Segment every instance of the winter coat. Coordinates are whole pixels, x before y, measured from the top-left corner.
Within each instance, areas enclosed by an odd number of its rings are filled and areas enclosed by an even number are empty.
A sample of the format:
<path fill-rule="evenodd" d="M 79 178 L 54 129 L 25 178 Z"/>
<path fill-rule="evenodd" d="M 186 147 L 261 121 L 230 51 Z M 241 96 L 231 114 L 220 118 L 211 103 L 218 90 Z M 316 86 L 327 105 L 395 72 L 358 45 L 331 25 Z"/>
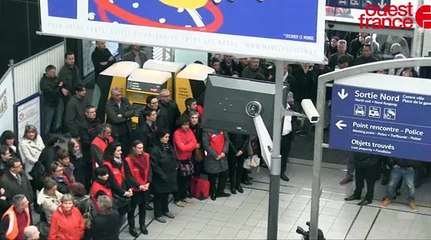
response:
<path fill-rule="evenodd" d="M 185 131 L 181 128 L 179 128 L 174 132 L 174 136 L 173 141 L 174 142 L 178 160 L 188 160 L 191 158 L 193 151 L 196 147 L 197 145 L 197 141 L 193 132 L 191 129 L 189 129 Z"/>
<path fill-rule="evenodd" d="M 63 194 L 57 191 L 55 192 L 55 196 L 50 196 L 46 194 L 45 193 L 43 188 L 38 195 L 37 200 L 37 204 L 41 206 L 46 218 L 47 223 L 50 224 L 51 220 L 52 214 L 56 211 L 60 204 L 60 200 L 63 195 Z"/>
<path fill-rule="evenodd" d="M 43 101 L 44 106 L 50 107 L 53 108 L 57 107 L 62 96 L 61 89 L 58 85 L 60 81 L 57 77 L 51 78 L 47 77 L 45 73 L 40 81 L 40 90 L 42 91 Z"/>
<path fill-rule="evenodd" d="M 80 212 L 78 208 L 72 206 L 71 212 L 66 215 L 60 206 L 53 214 L 51 220 L 51 225 L 48 238 L 49 240 L 53 240 L 57 239 L 59 240 L 74 239 L 81 239 L 84 234 L 84 224 L 83 217 Z"/>
<path fill-rule="evenodd" d="M 90 104 L 87 97 L 80 98 L 75 95 L 73 95 L 69 101 L 66 107 L 65 112 L 65 122 L 68 128 L 68 129 L 71 133 L 72 137 L 79 137 L 80 129 L 82 125 L 85 120 L 85 114 L 84 116 L 86 106 Z"/>
<path fill-rule="evenodd" d="M 151 153 L 150 157 L 152 172 L 152 181 L 150 185 L 151 191 L 155 194 L 170 193 L 178 191 L 177 182 L 177 171 L 178 167 L 175 152 L 170 144 L 157 144 L 153 149 Z"/>
<path fill-rule="evenodd" d="M 31 185 L 26 175 L 23 171 L 20 173 L 21 179 L 22 184 L 20 186 L 17 179 L 10 171 L 7 171 L 0 179 L 0 186 L 2 186 L 3 187 L 5 191 L 5 195 L 9 202 L 12 200 L 13 196 L 17 195 L 18 194 L 24 194 L 30 203 L 32 203 L 35 199 Z"/>
<path fill-rule="evenodd" d="M 25 168 L 25 172 L 27 173 L 27 176 L 31 181 L 32 179 L 28 173 L 31 171 L 34 165 L 38 160 L 41 153 L 45 146 L 42 139 L 40 135 L 37 135 L 35 140 L 31 140 L 26 138 L 22 138 L 20 143 L 19 145 L 20 151 Z"/>
<path fill-rule="evenodd" d="M 93 240 L 104 240 L 106 239 L 115 240 L 119 239 L 119 231 L 121 226 L 119 214 L 117 210 L 113 208 L 98 212 L 93 216 L 94 218 L 92 222 L 91 230 L 92 234 Z"/>
<path fill-rule="evenodd" d="M 218 160 L 215 159 L 220 155 L 216 152 L 210 144 L 210 135 L 216 134 L 217 135 L 221 133 L 220 131 L 216 130 L 214 130 L 204 129 L 202 135 L 202 140 L 204 149 L 207 151 L 207 155 L 204 160 L 204 166 L 205 170 L 209 173 L 219 173 L 228 170 L 228 165 L 227 158 L 229 147 L 229 138 L 227 133 L 223 131 L 224 139 L 223 152 L 224 152 L 226 156 Z"/>

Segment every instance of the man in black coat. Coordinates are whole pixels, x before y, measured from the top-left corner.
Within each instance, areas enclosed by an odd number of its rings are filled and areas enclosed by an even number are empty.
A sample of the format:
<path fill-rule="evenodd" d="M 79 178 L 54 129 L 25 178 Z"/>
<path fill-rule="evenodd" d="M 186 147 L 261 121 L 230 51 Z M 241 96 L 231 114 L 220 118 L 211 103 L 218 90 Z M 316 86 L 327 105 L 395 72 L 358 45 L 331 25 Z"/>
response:
<path fill-rule="evenodd" d="M 141 115 L 143 116 L 140 120 L 137 127 L 135 139 L 137 139 L 141 140 L 144 144 L 145 152 L 151 152 L 152 148 L 159 142 L 157 139 L 156 134 L 157 128 L 156 126 L 157 114 L 156 110 L 148 108 L 145 108 Z"/>
<path fill-rule="evenodd" d="M 171 94 L 169 90 L 167 89 L 162 89 L 160 92 L 160 105 L 159 103 L 160 112 L 164 112 L 168 115 L 167 116 L 168 129 L 171 135 L 172 135 L 176 128 L 176 122 L 180 116 L 180 112 L 178 107 L 176 103 L 175 102 L 171 100 Z"/>
<path fill-rule="evenodd" d="M 20 160 L 16 158 L 13 158 L 8 161 L 6 166 L 9 170 L 0 178 L 0 185 L 4 188 L 6 197 L 9 203 L 15 195 L 20 194 L 24 194 L 30 203 L 34 202 L 35 198 L 33 192 L 30 182 L 27 177 L 23 170 L 23 166 Z"/>
<path fill-rule="evenodd" d="M 380 164 L 381 158 L 380 156 L 364 153 L 355 153 L 353 157 L 354 164 L 356 172 L 355 179 L 355 183 L 356 187 L 352 195 L 344 199 L 346 201 L 356 200 L 360 200 L 363 187 L 364 187 L 364 180 L 367 184 L 367 192 L 364 200 L 363 200 L 357 204 L 362 206 L 370 204 L 372 201 L 374 193 L 374 186 L 377 179 L 380 173 Z"/>
<path fill-rule="evenodd" d="M 111 124 L 113 128 L 113 132 L 114 138 L 121 142 L 122 148 L 125 156 L 130 148 L 131 150 L 131 139 L 132 123 L 131 119 L 135 114 L 135 112 L 127 98 L 124 98 L 120 89 L 118 88 L 113 88 L 111 91 L 111 97 L 108 101 L 105 109 L 107 116 L 107 123 Z"/>
<path fill-rule="evenodd" d="M 42 131 L 42 135 L 45 141 L 51 131 L 51 125 L 53 131 L 59 130 L 62 124 L 62 118 L 58 118 L 55 116 L 63 114 L 63 108 L 59 108 L 59 104 L 62 97 L 62 93 L 64 86 L 63 82 L 58 79 L 56 73 L 56 68 L 52 65 L 48 65 L 45 69 L 45 73 L 40 81 L 40 90 L 42 91 L 43 101 L 44 125 Z"/>

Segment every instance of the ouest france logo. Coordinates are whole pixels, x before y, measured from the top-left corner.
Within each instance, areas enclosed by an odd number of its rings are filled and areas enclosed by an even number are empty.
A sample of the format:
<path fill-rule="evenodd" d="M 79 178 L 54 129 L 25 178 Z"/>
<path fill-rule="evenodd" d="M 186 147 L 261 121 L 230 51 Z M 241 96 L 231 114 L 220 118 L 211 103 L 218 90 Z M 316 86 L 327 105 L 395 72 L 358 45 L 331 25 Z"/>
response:
<path fill-rule="evenodd" d="M 419 27 L 426 29 L 431 29 L 431 5 L 423 5 L 417 9 L 416 13 L 413 15 L 413 6 L 411 2 L 408 3 L 403 5 L 376 5 L 370 4 L 365 7 L 365 13 L 361 14 L 359 18 L 359 27 L 362 29 L 381 29 L 385 28 L 394 29 L 410 29 L 414 27 L 415 21 Z"/>

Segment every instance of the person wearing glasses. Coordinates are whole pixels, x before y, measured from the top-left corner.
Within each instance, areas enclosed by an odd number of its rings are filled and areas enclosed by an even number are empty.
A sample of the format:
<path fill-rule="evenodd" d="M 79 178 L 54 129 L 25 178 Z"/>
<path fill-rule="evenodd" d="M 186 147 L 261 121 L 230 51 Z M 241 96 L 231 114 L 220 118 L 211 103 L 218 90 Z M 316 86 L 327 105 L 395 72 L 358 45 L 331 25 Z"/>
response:
<path fill-rule="evenodd" d="M 29 180 L 23 170 L 23 166 L 20 160 L 16 158 L 13 158 L 8 161 L 6 166 L 9 170 L 0 178 L 0 185 L 4 190 L 4 195 L 9 203 L 15 195 L 20 194 L 24 194 L 30 203 L 34 202 L 35 196 Z"/>

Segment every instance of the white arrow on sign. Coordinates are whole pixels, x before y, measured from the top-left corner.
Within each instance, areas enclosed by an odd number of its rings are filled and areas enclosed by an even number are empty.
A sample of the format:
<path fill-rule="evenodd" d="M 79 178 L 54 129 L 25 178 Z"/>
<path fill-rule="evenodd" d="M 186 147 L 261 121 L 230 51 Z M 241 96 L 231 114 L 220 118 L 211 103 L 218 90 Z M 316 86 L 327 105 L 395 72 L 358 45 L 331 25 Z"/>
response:
<path fill-rule="evenodd" d="M 342 91 L 340 92 L 338 92 L 338 96 L 343 100 L 348 96 L 348 93 L 344 91 L 346 90 L 344 88 L 340 90 Z"/>
<path fill-rule="evenodd" d="M 347 126 L 344 122 L 343 124 L 343 120 L 340 120 L 335 124 L 338 129 L 343 130 L 344 127 L 348 127 Z"/>

